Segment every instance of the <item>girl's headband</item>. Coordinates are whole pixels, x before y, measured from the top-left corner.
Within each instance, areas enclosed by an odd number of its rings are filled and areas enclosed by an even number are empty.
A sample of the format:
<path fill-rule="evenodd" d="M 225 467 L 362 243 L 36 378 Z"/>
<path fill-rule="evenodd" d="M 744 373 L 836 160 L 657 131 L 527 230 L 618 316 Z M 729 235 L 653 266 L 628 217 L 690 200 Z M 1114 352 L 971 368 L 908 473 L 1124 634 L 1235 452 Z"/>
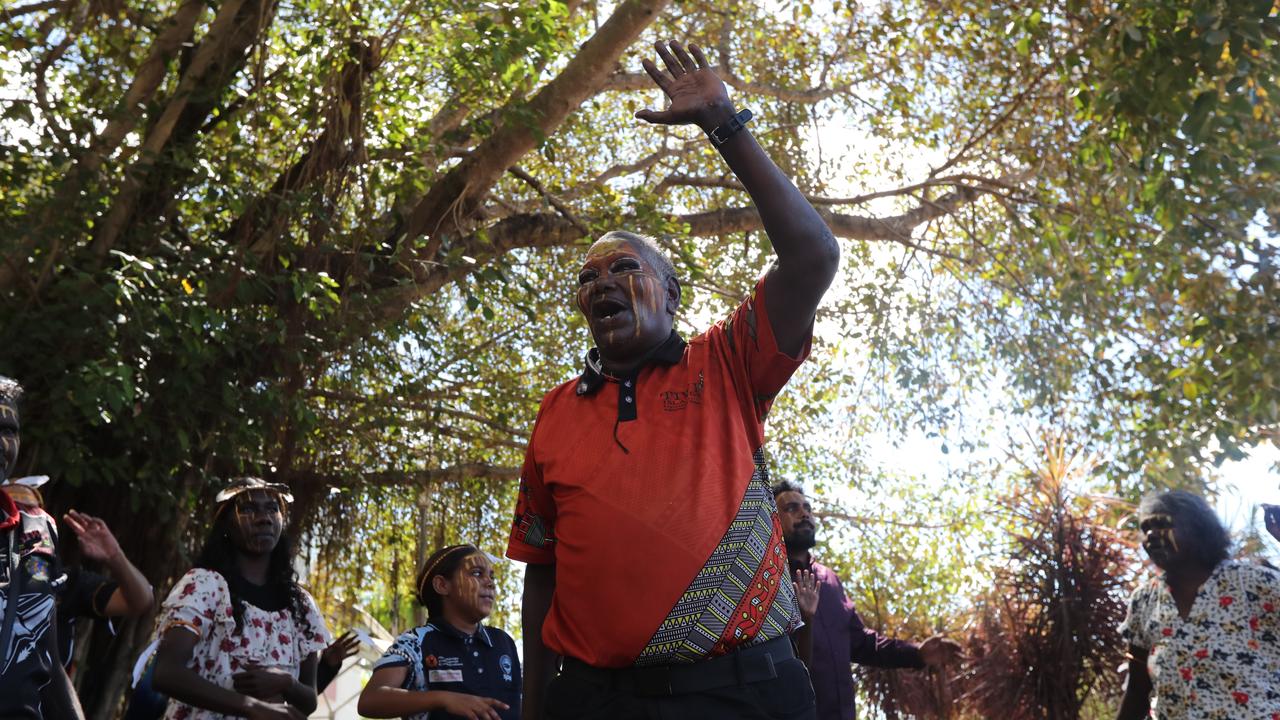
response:
<path fill-rule="evenodd" d="M 477 550 L 474 546 L 466 544 L 462 544 L 449 547 L 440 552 L 438 556 L 431 564 L 426 567 L 419 581 L 418 594 L 420 598 L 424 594 L 425 588 L 435 569 L 447 558 L 459 550 L 465 549 L 470 550 Z"/>

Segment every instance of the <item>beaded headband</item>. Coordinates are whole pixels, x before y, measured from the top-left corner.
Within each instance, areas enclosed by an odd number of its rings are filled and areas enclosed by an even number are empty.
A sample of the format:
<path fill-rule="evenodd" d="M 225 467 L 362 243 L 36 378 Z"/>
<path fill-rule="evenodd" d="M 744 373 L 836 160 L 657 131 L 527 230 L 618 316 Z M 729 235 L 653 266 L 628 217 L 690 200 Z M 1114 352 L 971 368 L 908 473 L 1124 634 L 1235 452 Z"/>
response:
<path fill-rule="evenodd" d="M 452 555 L 458 550 L 463 549 L 477 551 L 478 549 L 474 546 L 466 544 L 460 544 L 454 546 L 448 547 L 439 553 L 439 555 L 424 571 L 419 581 L 418 592 L 419 598 L 423 595 L 426 585 L 435 569 L 447 558 Z"/>

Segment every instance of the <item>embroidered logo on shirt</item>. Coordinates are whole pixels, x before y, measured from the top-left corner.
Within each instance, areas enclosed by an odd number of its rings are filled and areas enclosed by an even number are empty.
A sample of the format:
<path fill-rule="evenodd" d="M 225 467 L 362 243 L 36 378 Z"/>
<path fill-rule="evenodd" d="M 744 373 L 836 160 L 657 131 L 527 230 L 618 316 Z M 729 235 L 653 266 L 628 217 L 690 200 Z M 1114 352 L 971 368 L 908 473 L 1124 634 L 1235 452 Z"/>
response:
<path fill-rule="evenodd" d="M 670 412 L 683 410 L 691 403 L 697 405 L 701 405 L 705 385 L 703 372 L 700 371 L 696 382 L 692 383 L 683 391 L 665 391 L 661 393 L 664 410 Z"/>
<path fill-rule="evenodd" d="M 462 682 L 464 677 L 461 669 L 448 669 L 438 670 L 430 670 L 428 674 L 428 683 Z"/>
<path fill-rule="evenodd" d="M 510 656 L 503 654 L 499 660 L 499 665 L 505 681 L 510 683 L 512 680 L 512 662 Z"/>

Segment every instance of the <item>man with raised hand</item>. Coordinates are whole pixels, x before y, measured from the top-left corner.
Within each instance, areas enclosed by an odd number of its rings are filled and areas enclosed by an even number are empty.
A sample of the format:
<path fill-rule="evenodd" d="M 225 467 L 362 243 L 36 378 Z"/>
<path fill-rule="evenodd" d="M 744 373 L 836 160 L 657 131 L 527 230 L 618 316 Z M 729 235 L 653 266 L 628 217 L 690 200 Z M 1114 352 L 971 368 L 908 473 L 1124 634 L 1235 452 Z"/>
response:
<path fill-rule="evenodd" d="M 58 589 L 58 643 L 61 662 L 70 672 L 74 654 L 77 617 L 102 620 L 142 616 L 153 609 L 154 601 L 153 589 L 144 576 L 123 552 L 108 525 L 101 519 L 72 509 L 63 516 L 63 522 L 76 533 L 84 557 L 104 565 L 111 576 L 104 576 L 81 567 L 66 567 L 66 580 Z M 9 495 L 22 511 L 34 513 L 45 513 L 43 497 L 39 489 L 48 480 L 48 476 L 34 476 L 0 483 L 0 490 Z"/>
<path fill-rule="evenodd" d="M 636 117 L 657 124 L 695 124 L 703 130 L 753 200 L 778 258 L 732 315 L 686 343 L 673 329 L 682 289 L 670 262 L 653 239 L 629 232 L 607 232 L 588 251 L 577 277 L 577 303 L 595 340 L 580 376 L 545 395 L 527 450 L 507 556 L 528 563 L 523 603 L 526 719 L 811 718 L 815 701 L 807 673 L 793 652 L 788 634 L 800 624 L 781 531 L 771 494 L 754 460 L 764 440 L 764 418 L 777 394 L 808 354 L 815 311 L 838 267 L 839 248 L 821 217 L 760 147 L 745 126 L 752 114 L 737 110 L 700 50 L 671 42 L 655 46 L 666 70 L 645 59 L 644 68 L 671 101 L 666 111 L 641 110 Z"/>
<path fill-rule="evenodd" d="M 800 485 L 781 479 L 772 489 L 782 526 L 790 566 L 799 583 L 817 581 L 816 611 L 811 614 L 812 626 L 807 629 L 810 656 L 808 664 L 817 701 L 818 720 L 852 720 L 856 717 L 854 684 L 851 663 L 886 668 L 940 668 L 960 660 L 962 648 L 957 642 L 935 635 L 918 644 L 888 637 L 866 627 L 845 592 L 841 579 L 831 570 L 814 559 L 811 552 L 816 544 L 816 529 L 812 508 Z"/>

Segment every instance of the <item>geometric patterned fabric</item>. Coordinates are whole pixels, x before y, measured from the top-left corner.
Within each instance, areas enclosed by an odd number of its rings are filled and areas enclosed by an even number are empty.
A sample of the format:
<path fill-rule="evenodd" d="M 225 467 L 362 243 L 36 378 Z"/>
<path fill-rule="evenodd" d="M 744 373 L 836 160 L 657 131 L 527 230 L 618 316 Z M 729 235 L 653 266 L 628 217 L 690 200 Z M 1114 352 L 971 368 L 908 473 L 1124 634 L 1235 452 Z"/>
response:
<path fill-rule="evenodd" d="M 757 450 L 755 471 L 742 500 L 738 513 L 707 561 L 641 652 L 635 664 L 641 666 L 691 663 L 787 635 L 799 626 L 800 618 L 789 573 L 782 533 L 762 456 Z"/>

